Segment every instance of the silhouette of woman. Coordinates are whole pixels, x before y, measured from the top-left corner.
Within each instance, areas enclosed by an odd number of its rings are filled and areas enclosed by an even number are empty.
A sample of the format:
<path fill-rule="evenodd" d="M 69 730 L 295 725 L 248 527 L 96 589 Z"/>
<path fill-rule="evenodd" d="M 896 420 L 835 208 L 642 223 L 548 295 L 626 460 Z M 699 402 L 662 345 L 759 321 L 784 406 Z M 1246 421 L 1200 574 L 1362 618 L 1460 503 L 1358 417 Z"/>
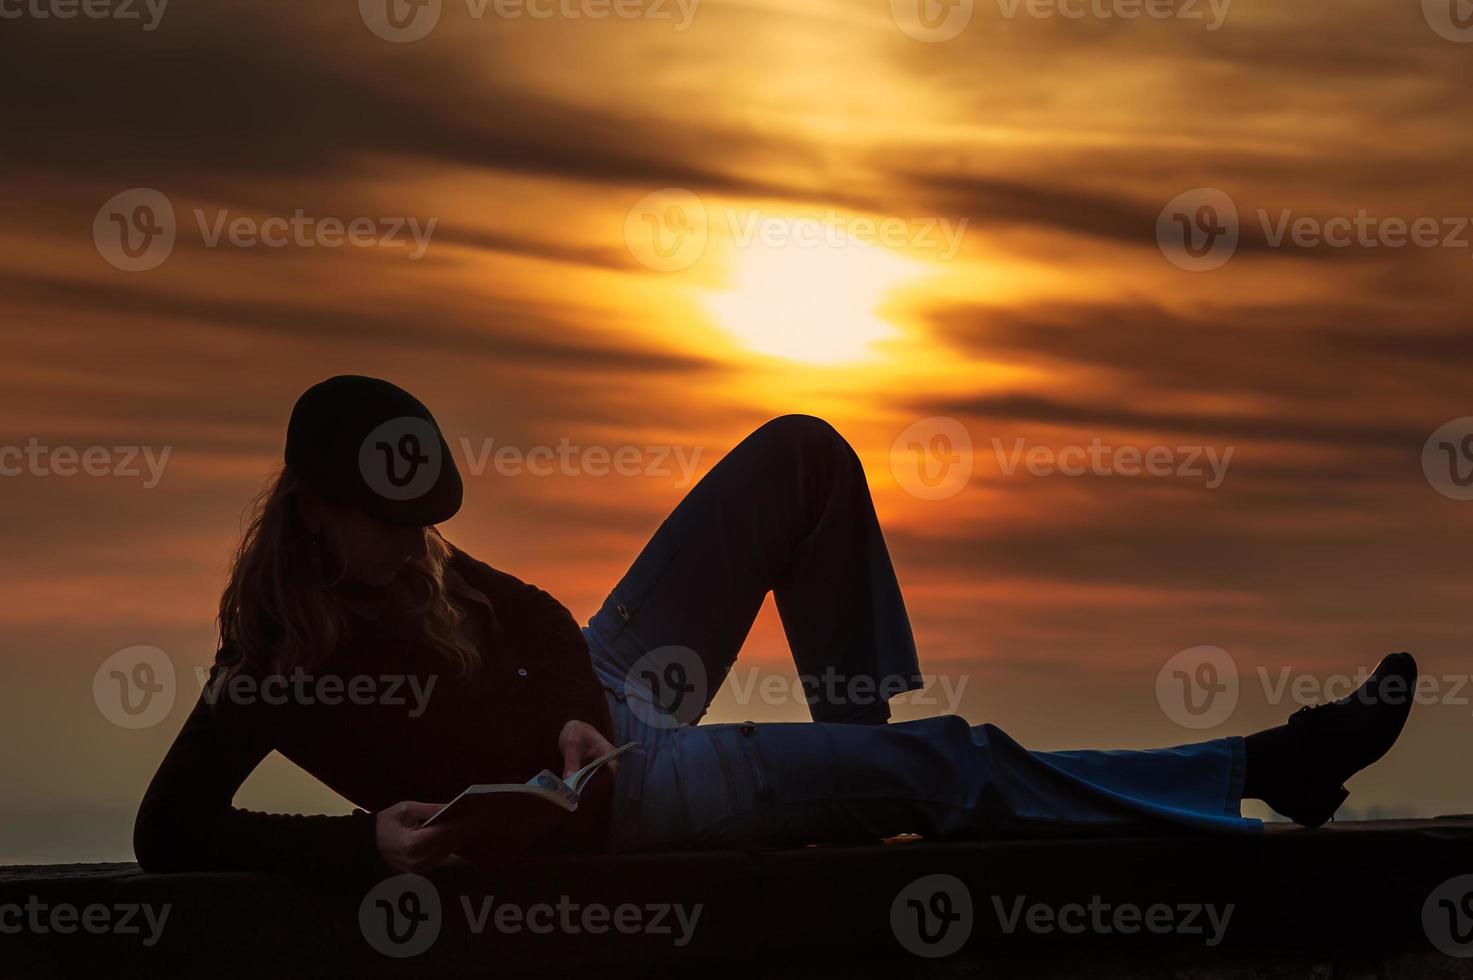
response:
<path fill-rule="evenodd" d="M 543 768 L 569 773 L 621 743 L 640 744 L 591 783 L 578 810 L 515 845 L 537 852 L 772 846 L 875 839 L 902 833 L 949 837 L 1151 826 L 1253 834 L 1262 824 L 1240 816 L 1240 800 L 1254 797 L 1308 827 L 1325 822 L 1347 795 L 1341 783 L 1388 751 L 1406 720 L 1417 672 L 1410 654 L 1393 654 L 1348 698 L 1299 711 L 1285 725 L 1252 735 L 1147 751 L 1028 752 L 996 727 L 949 715 L 889 725 L 888 698 L 921 685 L 910 625 L 859 460 L 834 428 L 813 416 L 784 416 L 761 426 L 723 458 L 667 518 L 585 628 L 553 597 L 456 549 L 435 529 L 461 506 L 461 479 L 434 417 L 415 397 L 383 380 L 339 375 L 312 387 L 297 401 L 288 427 L 283 470 L 259 500 L 219 606 L 220 643 L 208 683 L 145 794 L 134 826 L 136 858 L 150 871 L 254 869 L 304 873 L 423 872 L 485 851 L 454 821 L 421 826 L 440 806 L 474 783 L 520 783 Z M 774 597 L 810 706 L 813 723 L 698 724 L 731 667 L 769 590 Z M 233 796 L 250 772 L 274 749 L 358 806 L 347 816 L 268 814 L 233 807 Z"/>

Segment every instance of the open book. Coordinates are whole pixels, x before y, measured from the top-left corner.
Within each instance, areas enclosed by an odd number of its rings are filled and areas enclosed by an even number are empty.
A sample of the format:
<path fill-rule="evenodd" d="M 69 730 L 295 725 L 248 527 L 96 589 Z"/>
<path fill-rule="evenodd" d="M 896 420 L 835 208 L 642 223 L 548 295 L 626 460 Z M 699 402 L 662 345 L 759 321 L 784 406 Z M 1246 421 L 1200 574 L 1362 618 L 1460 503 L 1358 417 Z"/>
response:
<path fill-rule="evenodd" d="M 545 769 L 524 784 L 479 784 L 470 786 L 436 812 L 420 826 L 428 826 L 440 821 L 471 819 L 493 814 L 508 801 L 507 794 L 528 798 L 542 799 L 570 812 L 575 811 L 579 804 L 582 792 L 595 773 L 607 763 L 636 747 L 639 742 L 630 742 L 606 753 L 564 779 Z"/>

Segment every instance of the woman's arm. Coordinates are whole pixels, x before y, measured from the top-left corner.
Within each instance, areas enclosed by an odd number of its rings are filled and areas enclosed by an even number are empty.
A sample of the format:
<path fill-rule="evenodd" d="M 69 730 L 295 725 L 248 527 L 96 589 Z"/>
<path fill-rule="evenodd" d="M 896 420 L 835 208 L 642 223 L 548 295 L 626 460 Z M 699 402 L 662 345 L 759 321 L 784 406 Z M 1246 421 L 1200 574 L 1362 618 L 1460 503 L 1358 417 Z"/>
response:
<path fill-rule="evenodd" d="M 223 694 L 214 705 L 202 694 L 144 794 L 134 827 L 134 851 L 141 868 L 150 872 L 253 870 L 287 873 L 369 873 L 381 871 L 374 816 L 362 810 L 343 816 L 311 816 L 263 813 L 232 807 L 235 792 L 273 746 L 266 705 L 234 704 Z"/>

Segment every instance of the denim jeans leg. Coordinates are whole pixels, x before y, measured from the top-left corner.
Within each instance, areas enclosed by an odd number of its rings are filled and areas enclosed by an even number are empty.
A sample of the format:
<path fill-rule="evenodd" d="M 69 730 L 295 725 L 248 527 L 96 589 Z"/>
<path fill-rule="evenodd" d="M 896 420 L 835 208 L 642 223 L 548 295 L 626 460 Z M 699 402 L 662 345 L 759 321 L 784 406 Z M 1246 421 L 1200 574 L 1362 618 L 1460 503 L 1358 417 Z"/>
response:
<path fill-rule="evenodd" d="M 804 723 L 716 725 L 677 729 L 644 778 L 644 807 L 652 819 L 616 837 L 615 848 L 775 847 L 872 840 L 904 833 L 940 838 L 1172 828 L 1225 833 L 1256 833 L 1262 823 L 1241 817 L 1242 739 L 1225 738 L 1174 748 L 1134 751 L 1030 752 L 992 725 L 973 725 L 954 715 L 885 726 Z"/>
<path fill-rule="evenodd" d="M 763 425 L 730 452 L 698 483 L 663 523 L 588 625 L 609 651 L 610 663 L 627 677 L 648 667 L 645 657 L 686 658 L 677 676 L 685 682 L 671 695 L 689 703 L 666 708 L 684 723 L 700 719 L 726 677 L 768 592 L 772 592 L 816 721 L 883 722 L 889 717 L 888 697 L 921 686 L 914 642 L 903 600 L 857 455 L 830 425 L 810 416 L 785 416 Z M 670 666 L 661 660 L 656 675 Z"/>

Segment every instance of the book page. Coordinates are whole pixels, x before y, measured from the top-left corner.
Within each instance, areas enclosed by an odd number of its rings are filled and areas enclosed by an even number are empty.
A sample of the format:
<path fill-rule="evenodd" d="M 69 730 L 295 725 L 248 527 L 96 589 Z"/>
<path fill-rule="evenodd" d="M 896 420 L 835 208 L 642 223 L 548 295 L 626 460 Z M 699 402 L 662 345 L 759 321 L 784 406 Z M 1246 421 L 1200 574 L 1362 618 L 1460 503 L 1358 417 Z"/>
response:
<path fill-rule="evenodd" d="M 638 746 L 639 742 L 635 741 L 611 750 L 583 767 L 566 779 L 566 783 L 575 794 L 580 794 L 583 788 L 591 778 L 603 765 Z"/>

